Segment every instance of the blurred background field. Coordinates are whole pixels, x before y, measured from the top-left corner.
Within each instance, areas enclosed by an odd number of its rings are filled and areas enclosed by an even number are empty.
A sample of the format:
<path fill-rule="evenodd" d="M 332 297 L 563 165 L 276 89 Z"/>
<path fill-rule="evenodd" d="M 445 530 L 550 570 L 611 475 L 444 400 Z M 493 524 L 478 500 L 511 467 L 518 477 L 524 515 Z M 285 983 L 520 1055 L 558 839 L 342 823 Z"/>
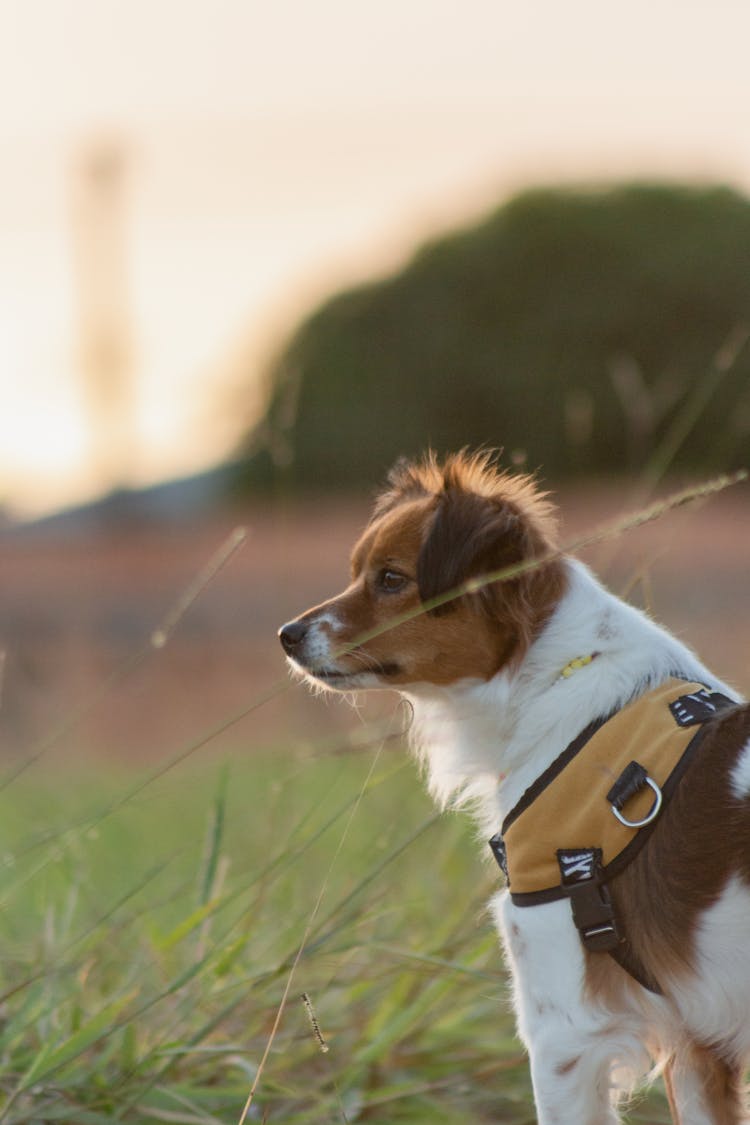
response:
<path fill-rule="evenodd" d="M 0 581 L 6 596 L 0 604 L 0 624 L 6 648 L 1 719 L 6 754 L 14 760 L 56 729 L 66 716 L 93 705 L 49 753 L 62 761 L 80 754 L 139 765 L 159 759 L 264 695 L 286 676 L 276 631 L 283 622 L 341 589 L 348 579 L 348 551 L 369 515 L 370 496 L 308 499 L 279 503 L 249 500 L 197 519 L 104 521 L 69 529 L 64 522 L 7 532 L 0 540 Z M 750 690 L 750 657 L 743 623 L 748 609 L 747 561 L 750 556 L 750 524 L 743 484 L 709 501 L 668 515 L 658 522 L 580 553 L 612 587 L 661 618 L 731 682 Z M 358 721 L 347 704 L 316 699 L 298 686 L 270 701 L 212 745 L 212 752 L 239 744 L 251 750 L 286 737 L 301 741 L 351 729 Z M 638 506 L 626 486 L 580 484 L 560 489 L 563 541 L 569 542 Z M 246 527 L 247 538 L 185 614 L 164 649 L 149 648 L 149 637 L 237 526 Z M 146 645 L 147 655 L 95 703 L 109 676 L 116 675 Z M 364 703 L 366 714 L 393 707 L 390 695 L 386 704 Z"/>
<path fill-rule="evenodd" d="M 750 463 L 750 160 L 745 52 L 750 12 L 741 4 L 634 4 L 619 13 L 588 0 L 566 4 L 386 0 L 371 12 L 339 0 L 259 6 L 254 0 L 19 3 L 0 4 L 0 949 L 0 1123 L 238 1122 L 252 1088 L 246 1119 L 273 1122 L 532 1122 L 528 1069 L 513 1035 L 506 975 L 483 905 L 498 883 L 465 817 L 436 817 L 404 748 L 405 715 L 390 695 L 350 704 L 314 698 L 286 677 L 276 628 L 346 582 L 348 551 L 393 457 L 471 445 L 499 447 L 503 466 L 536 472 L 560 504 L 565 543 L 651 500 Z M 735 686 L 750 692 L 748 484 L 741 484 L 582 553 L 608 584 L 667 623 Z M 667 1115 L 659 1089 L 632 1108 L 631 1121 L 660 1125 Z"/>

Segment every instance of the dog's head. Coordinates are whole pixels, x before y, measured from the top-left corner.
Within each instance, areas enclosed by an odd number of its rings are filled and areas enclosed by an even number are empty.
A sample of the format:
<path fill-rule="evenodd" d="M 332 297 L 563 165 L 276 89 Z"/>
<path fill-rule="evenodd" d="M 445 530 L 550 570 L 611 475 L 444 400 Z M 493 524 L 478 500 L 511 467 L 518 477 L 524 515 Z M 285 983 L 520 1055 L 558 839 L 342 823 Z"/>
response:
<path fill-rule="evenodd" d="M 498 472 L 490 455 L 461 453 L 440 464 L 432 454 L 419 463 L 400 462 L 393 468 L 367 527 L 351 553 L 351 584 L 341 593 L 283 626 L 278 635 L 292 666 L 326 687 L 347 691 L 379 687 L 401 688 L 418 683 L 445 685 L 468 678 L 487 680 L 508 664 L 520 660 L 562 593 L 564 578 L 560 561 L 552 556 L 556 544 L 551 506 L 530 478 Z M 439 598 L 491 573 L 533 562 L 543 560 L 503 579 L 471 590 L 441 603 Z"/>

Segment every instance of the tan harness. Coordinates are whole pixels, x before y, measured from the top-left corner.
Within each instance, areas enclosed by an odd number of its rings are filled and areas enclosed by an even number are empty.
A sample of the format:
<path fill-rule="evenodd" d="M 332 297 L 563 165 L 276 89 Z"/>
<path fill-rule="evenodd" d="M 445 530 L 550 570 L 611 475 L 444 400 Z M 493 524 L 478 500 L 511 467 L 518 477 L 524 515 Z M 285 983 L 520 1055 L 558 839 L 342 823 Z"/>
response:
<path fill-rule="evenodd" d="M 614 713 L 589 725 L 524 794 L 489 844 L 506 876 L 512 901 L 519 906 L 529 906 L 568 897 L 584 946 L 594 952 L 609 952 L 645 987 L 658 992 L 660 987 L 635 961 L 614 915 L 607 884 L 620 873 L 641 849 L 658 822 L 660 812 L 677 787 L 697 749 L 709 720 L 737 705 L 727 697 L 700 684 L 673 678 Z"/>

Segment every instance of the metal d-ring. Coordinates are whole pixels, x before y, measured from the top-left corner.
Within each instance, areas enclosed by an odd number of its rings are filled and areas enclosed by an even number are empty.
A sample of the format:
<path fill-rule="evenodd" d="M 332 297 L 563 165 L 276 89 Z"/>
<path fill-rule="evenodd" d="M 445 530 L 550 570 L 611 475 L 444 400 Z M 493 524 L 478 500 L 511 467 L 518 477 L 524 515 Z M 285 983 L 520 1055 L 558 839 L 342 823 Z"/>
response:
<path fill-rule="evenodd" d="M 653 791 L 655 795 L 654 801 L 647 815 L 642 820 L 632 821 L 623 816 L 613 803 L 610 806 L 613 813 L 620 823 L 629 828 L 639 828 L 649 824 L 656 818 L 660 811 L 662 805 L 663 799 L 661 790 L 657 784 L 647 775 L 643 780 Z"/>

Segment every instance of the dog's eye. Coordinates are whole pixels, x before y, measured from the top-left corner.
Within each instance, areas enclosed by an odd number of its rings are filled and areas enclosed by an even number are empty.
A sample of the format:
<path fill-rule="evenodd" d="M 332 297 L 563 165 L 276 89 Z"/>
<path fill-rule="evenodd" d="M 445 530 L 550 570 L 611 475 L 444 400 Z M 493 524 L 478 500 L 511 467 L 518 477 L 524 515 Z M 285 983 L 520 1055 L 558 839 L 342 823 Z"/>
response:
<path fill-rule="evenodd" d="M 378 573 L 377 580 L 378 589 L 386 593 L 395 593 L 401 591 L 405 586 L 409 580 L 406 576 L 396 571 L 385 568 Z"/>

